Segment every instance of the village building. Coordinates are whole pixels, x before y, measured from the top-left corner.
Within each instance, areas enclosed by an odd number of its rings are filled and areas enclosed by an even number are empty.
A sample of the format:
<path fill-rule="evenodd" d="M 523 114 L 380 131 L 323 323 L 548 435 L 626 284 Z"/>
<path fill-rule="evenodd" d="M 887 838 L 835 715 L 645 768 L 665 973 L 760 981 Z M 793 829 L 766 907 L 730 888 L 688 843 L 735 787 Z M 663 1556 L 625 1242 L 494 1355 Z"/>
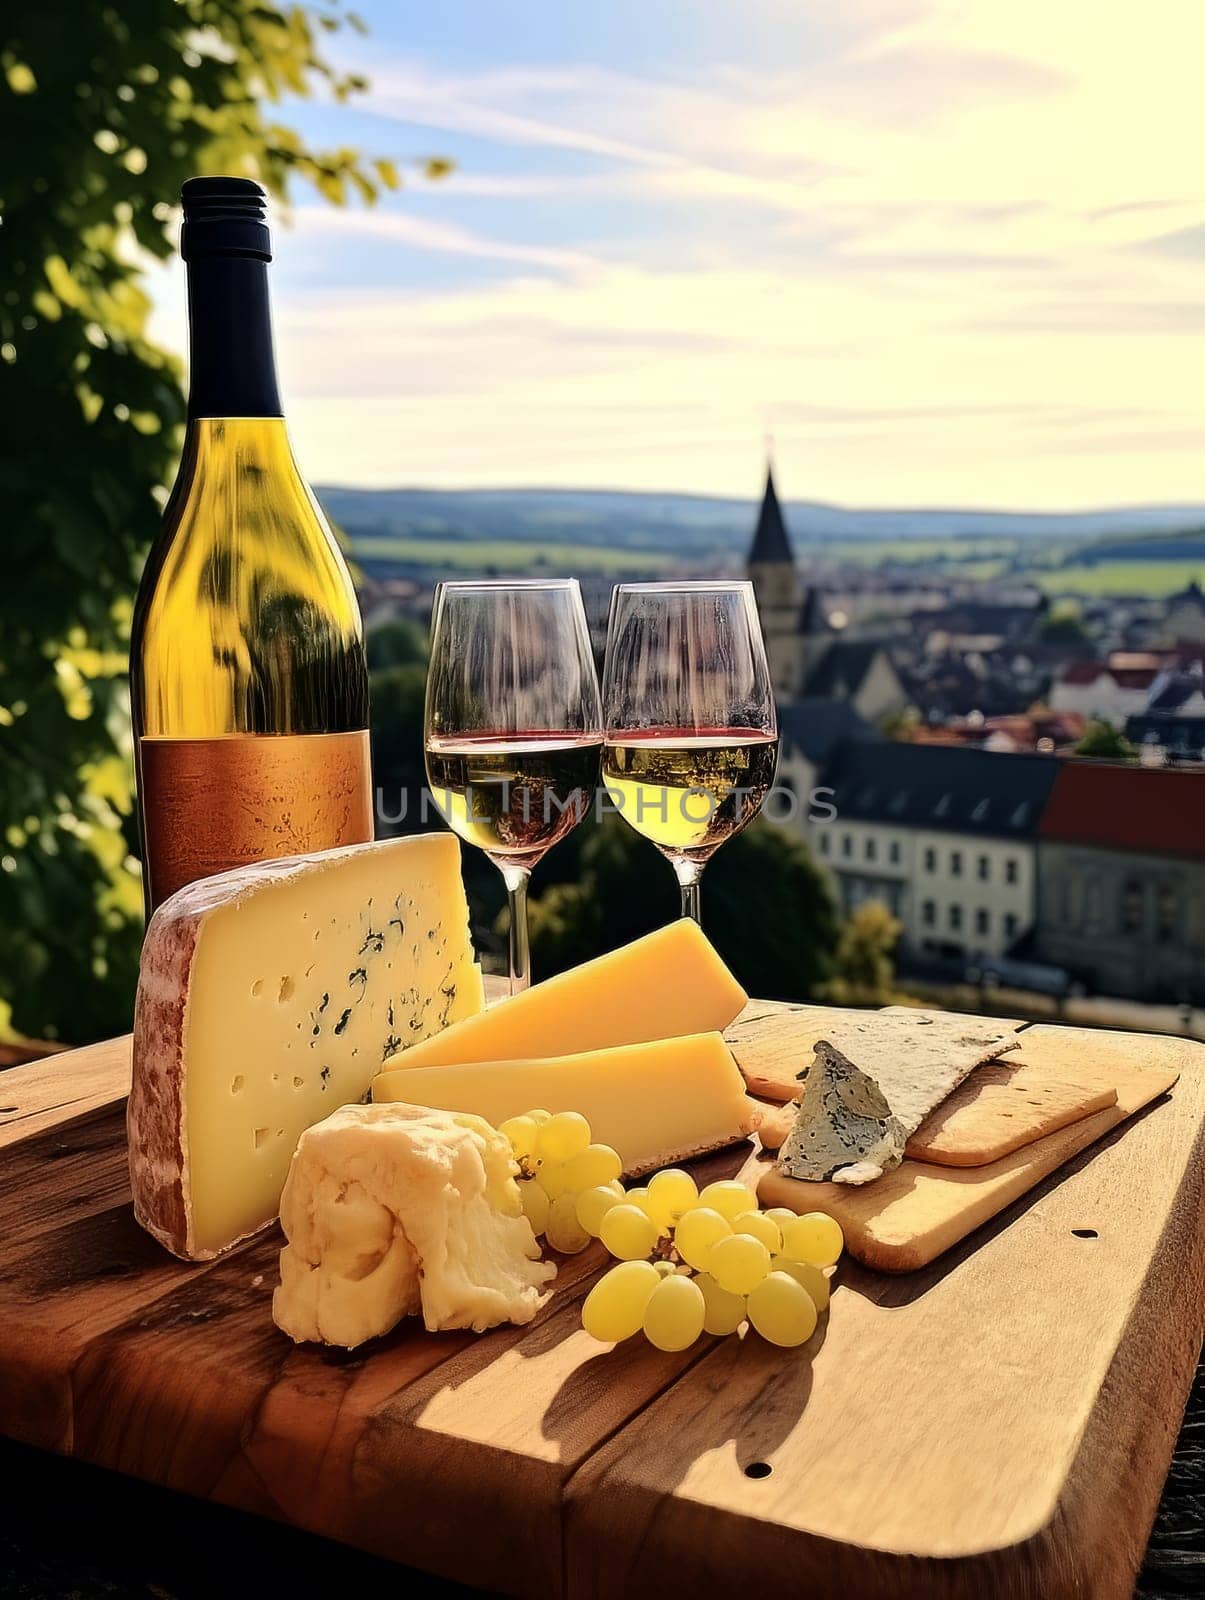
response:
<path fill-rule="evenodd" d="M 905 955 L 954 958 L 972 954 L 1003 955 L 1030 932 L 1035 918 L 1037 827 L 1060 765 L 1052 756 L 911 743 L 846 741 L 837 746 L 821 777 L 836 817 L 812 823 L 808 836 L 821 861 L 831 869 L 845 913 L 872 899 L 885 904 L 900 921 Z"/>
<path fill-rule="evenodd" d="M 907 707 L 909 697 L 881 638 L 852 636 L 827 612 L 821 592 L 805 584 L 797 564 L 778 499 L 773 472 L 770 468 L 747 562 L 761 618 L 772 682 L 781 707 L 797 701 L 841 700 L 849 703 L 864 721 L 875 724 Z"/>
<path fill-rule="evenodd" d="M 1137 766 L 1074 760 L 1062 766 L 1038 828 L 1038 907 L 1035 947 L 1038 957 L 1083 975 L 1095 991 L 1154 1002 L 1205 1004 L 1205 771 L 1184 769 L 1148 770 Z"/>

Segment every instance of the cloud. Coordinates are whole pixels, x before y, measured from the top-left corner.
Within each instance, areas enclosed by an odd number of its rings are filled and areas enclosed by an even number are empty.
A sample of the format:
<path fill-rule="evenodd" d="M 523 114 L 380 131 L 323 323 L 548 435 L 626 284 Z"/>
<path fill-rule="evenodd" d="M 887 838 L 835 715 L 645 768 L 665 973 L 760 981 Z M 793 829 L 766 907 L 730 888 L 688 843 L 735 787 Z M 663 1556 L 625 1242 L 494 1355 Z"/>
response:
<path fill-rule="evenodd" d="M 1146 247 L 1167 255 L 1196 261 L 1205 256 L 1205 223 L 1159 235 L 1145 241 Z"/>
<path fill-rule="evenodd" d="M 1198 260 L 1205 251 L 1205 179 L 1199 157 L 1199 74 L 1205 19 L 1199 0 L 1148 0 L 1141 13 L 1116 0 L 858 0 L 801 14 L 795 0 L 713 0 L 706 50 L 693 39 L 646 71 L 620 38 L 607 58 L 531 64 L 520 57 L 468 71 L 445 59 L 363 60 L 373 85 L 365 108 L 401 128 L 429 130 L 460 164 L 446 184 L 409 188 L 376 213 L 302 207 L 295 219 L 308 274 L 279 304 L 282 357 L 303 461 L 323 481 L 603 485 L 753 492 L 763 432 L 772 425 L 785 493 L 865 503 L 1076 504 L 1202 498 L 1205 401 L 1199 380 L 1205 319 Z M 365 245 L 399 264 L 396 290 L 347 288 L 347 255 Z"/>
<path fill-rule="evenodd" d="M 517 263 L 560 271 L 584 269 L 593 264 L 589 255 L 580 251 L 535 245 L 517 244 L 487 237 L 455 223 L 429 220 L 404 211 L 377 209 L 372 211 L 304 206 L 293 212 L 293 225 L 311 241 L 328 234 L 341 240 L 367 238 L 384 240 L 427 252 L 467 256 L 490 261 Z"/>

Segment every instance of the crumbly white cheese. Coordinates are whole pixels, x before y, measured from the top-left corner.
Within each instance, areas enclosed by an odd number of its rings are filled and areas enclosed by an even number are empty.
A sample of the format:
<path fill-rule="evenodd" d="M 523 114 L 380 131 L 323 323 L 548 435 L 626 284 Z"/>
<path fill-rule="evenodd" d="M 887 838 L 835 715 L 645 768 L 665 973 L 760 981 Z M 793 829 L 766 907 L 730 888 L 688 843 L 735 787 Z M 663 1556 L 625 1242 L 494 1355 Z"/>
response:
<path fill-rule="evenodd" d="M 543 1302 L 542 1287 L 556 1272 L 544 1261 L 521 1207 L 510 1143 L 479 1117 L 394 1103 L 348 1106 L 307 1130 L 301 1137 L 282 1196 L 280 1221 L 288 1241 L 280 1256 L 281 1282 L 272 1300 L 274 1321 L 296 1341 L 317 1341 L 351 1348 L 390 1330 L 403 1316 L 420 1312 L 429 1331 L 467 1327 L 479 1332 L 503 1322 L 528 1323 Z"/>
<path fill-rule="evenodd" d="M 1018 1046 L 1014 1025 L 982 1024 L 971 1018 L 917 1011 L 891 1011 L 843 1019 L 827 1038 L 817 1041 L 804 1084 L 795 1125 L 781 1150 L 778 1169 L 794 1178 L 857 1184 L 872 1181 L 900 1163 L 908 1139 L 928 1114 L 979 1064 Z"/>

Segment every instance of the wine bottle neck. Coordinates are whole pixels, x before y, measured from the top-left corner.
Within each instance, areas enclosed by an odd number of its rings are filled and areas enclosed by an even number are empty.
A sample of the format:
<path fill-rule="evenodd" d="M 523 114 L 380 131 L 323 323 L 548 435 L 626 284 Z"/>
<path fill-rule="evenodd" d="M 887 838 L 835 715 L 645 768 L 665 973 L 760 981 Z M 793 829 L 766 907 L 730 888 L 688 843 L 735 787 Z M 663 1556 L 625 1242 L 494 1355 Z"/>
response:
<path fill-rule="evenodd" d="M 189 419 L 279 417 L 283 415 L 275 367 L 266 261 L 235 255 L 205 255 L 188 263 L 188 292 L 190 347 Z"/>

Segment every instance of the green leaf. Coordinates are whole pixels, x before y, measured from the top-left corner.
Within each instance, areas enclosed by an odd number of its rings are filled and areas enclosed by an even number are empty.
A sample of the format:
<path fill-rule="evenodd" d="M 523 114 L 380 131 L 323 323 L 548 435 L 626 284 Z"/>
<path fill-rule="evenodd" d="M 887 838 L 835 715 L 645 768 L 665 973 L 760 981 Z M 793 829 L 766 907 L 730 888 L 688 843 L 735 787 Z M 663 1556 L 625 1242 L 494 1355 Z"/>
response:
<path fill-rule="evenodd" d="M 125 660 L 133 595 L 179 455 L 184 415 L 180 360 L 149 342 L 146 259 L 172 255 L 178 186 L 196 173 L 246 173 L 284 198 L 292 177 L 312 177 L 325 197 L 342 205 L 349 186 L 367 201 L 399 181 L 395 162 L 312 146 L 271 104 L 294 92 L 332 97 L 336 81 L 355 94 L 364 79 L 337 72 L 323 54 L 332 33 L 364 24 L 335 10 L 241 0 L 142 0 L 134 7 L 7 0 L 0 63 L 0 194 L 2 198 L 0 327 L 0 472 L 6 558 L 0 592 L 0 1014 L 0 1027 L 80 1043 L 129 1028 L 141 935 L 136 827 L 128 811 L 131 745 Z M 397 694 L 409 717 L 421 700 L 412 669 Z M 54 471 L 46 472 L 48 441 L 54 441 Z"/>

